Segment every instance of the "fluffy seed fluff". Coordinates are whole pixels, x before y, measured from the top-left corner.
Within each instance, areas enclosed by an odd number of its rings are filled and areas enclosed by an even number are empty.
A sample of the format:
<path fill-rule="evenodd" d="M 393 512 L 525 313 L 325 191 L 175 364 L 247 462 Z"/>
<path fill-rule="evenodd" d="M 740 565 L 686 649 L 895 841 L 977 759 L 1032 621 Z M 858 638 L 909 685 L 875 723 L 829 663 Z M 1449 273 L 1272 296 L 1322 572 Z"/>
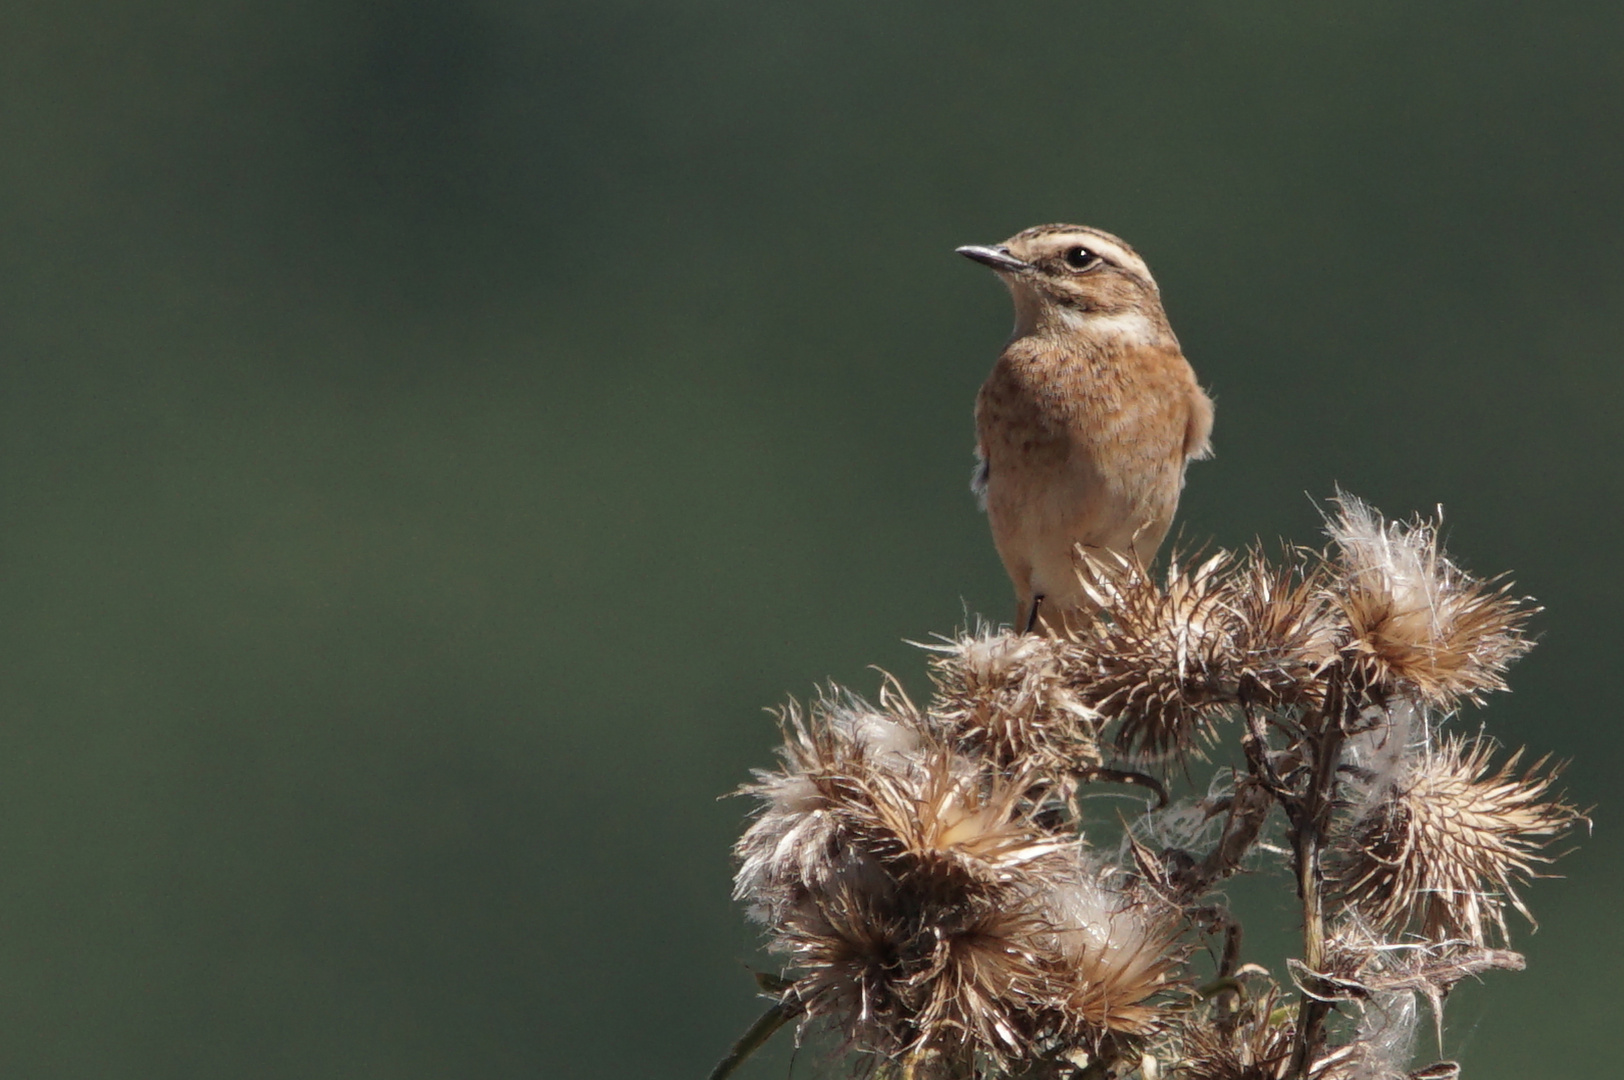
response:
<path fill-rule="evenodd" d="M 1577 809 L 1559 798 L 1547 798 L 1559 772 L 1540 759 L 1517 776 L 1520 750 L 1497 768 L 1491 762 L 1495 745 L 1490 740 L 1450 738 L 1434 750 L 1422 750 L 1409 758 L 1392 782 L 1335 841 L 1331 865 L 1334 884 L 1342 896 L 1381 929 L 1396 935 L 1411 927 L 1432 941 L 1461 940 L 1478 946 L 1507 939 L 1503 908 L 1508 904 L 1533 921 L 1516 890 L 1551 860 L 1543 850 L 1583 817 Z"/>
<path fill-rule="evenodd" d="M 1356 1050 L 1342 1074 L 1349 1080 L 1404 1080 L 1408 1072 L 1407 1066 L 1413 1057 L 1420 1014 L 1416 994 L 1412 992 L 1374 993 L 1359 1003 L 1359 1017 L 1352 1045 Z"/>
<path fill-rule="evenodd" d="M 1503 671 L 1532 646 L 1523 631 L 1527 620 L 1537 609 L 1509 593 L 1509 583 L 1497 587 L 1461 571 L 1440 551 L 1436 522 L 1418 519 L 1409 523 L 1389 522 L 1367 504 L 1347 494 L 1337 496 L 1338 513 L 1327 518 L 1327 531 L 1336 545 L 1341 579 L 1330 594 L 1347 622 L 1352 663 L 1370 686 L 1394 693 L 1407 692 L 1424 705 L 1448 710 L 1464 699 L 1479 703 L 1488 691 L 1505 689 Z"/>
<path fill-rule="evenodd" d="M 1368 705 L 1361 711 L 1359 731 L 1347 739 L 1342 749 L 1344 818 L 1362 818 L 1380 801 L 1389 798 L 1395 786 L 1407 781 L 1415 761 L 1433 745 L 1434 735 L 1429 717 L 1420 707 L 1405 698 L 1388 705 Z"/>
<path fill-rule="evenodd" d="M 1072 1035 L 1096 1040 L 1108 1033 L 1145 1036 L 1158 1029 L 1166 1014 L 1149 999 L 1169 986 L 1184 950 L 1175 943 L 1179 933 L 1177 913 L 1148 897 L 1126 888 L 1116 870 L 1096 864 L 1079 850 L 1069 870 L 1055 874 L 1046 881 L 1040 898 L 1063 976 L 1057 983 Z"/>
<path fill-rule="evenodd" d="M 734 847 L 740 865 L 735 880 L 735 898 L 748 902 L 747 912 L 758 922 L 773 924 L 800 899 L 805 889 L 820 886 L 844 856 L 841 845 L 845 788 L 889 762 L 906 769 L 921 760 L 926 748 L 921 733 L 912 725 L 883 714 L 852 695 L 831 690 L 818 697 L 812 709 L 817 722 L 810 725 L 793 703 L 779 716 L 785 740 L 779 752 L 783 766 L 776 771 L 756 770 L 756 782 L 742 790 L 760 799 L 761 812 Z"/>

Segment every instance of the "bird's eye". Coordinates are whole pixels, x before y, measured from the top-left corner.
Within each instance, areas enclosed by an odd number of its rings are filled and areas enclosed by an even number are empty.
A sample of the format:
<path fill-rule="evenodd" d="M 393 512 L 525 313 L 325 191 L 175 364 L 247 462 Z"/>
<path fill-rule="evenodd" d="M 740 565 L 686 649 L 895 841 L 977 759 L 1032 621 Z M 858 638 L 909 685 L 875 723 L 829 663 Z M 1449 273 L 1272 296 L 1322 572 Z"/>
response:
<path fill-rule="evenodd" d="M 1086 247 L 1076 246 L 1066 250 L 1063 256 L 1063 260 L 1068 267 L 1074 270 L 1081 270 L 1086 269 L 1099 261 L 1098 257 Z"/>

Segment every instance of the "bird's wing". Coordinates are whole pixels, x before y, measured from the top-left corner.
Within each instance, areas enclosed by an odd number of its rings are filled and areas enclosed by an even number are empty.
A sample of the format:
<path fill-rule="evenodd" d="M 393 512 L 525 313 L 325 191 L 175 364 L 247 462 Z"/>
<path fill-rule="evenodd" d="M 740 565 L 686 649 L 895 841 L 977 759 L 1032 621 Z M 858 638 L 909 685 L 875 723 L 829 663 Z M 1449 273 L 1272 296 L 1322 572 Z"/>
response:
<path fill-rule="evenodd" d="M 1214 417 L 1214 406 L 1207 394 L 1198 387 L 1193 387 L 1190 395 L 1183 449 L 1185 459 L 1205 459 L 1214 455 L 1210 440 Z"/>

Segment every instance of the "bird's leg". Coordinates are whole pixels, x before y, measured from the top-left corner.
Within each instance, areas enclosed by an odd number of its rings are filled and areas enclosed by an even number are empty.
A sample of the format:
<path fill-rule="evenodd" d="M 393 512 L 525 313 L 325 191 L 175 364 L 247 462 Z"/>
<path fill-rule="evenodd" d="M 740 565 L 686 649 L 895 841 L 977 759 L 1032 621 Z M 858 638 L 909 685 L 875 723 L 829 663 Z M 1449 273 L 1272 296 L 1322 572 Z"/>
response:
<path fill-rule="evenodd" d="M 1037 624 L 1039 608 L 1044 598 L 1040 593 L 1033 596 L 1030 606 L 1026 613 L 1021 631 L 1022 634 L 1028 634 L 1033 632 Z"/>

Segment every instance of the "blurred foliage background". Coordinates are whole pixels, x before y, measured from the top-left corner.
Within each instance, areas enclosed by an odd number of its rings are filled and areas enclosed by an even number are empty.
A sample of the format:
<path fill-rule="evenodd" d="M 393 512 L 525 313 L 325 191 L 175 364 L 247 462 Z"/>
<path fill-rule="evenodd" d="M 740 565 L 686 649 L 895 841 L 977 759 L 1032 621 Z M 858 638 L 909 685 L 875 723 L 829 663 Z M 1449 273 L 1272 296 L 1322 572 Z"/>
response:
<path fill-rule="evenodd" d="M 968 491 L 972 398 L 1010 323 L 1004 290 L 950 249 L 1056 219 L 1118 231 L 1148 256 L 1187 351 L 1218 402 L 1217 460 L 1193 467 L 1181 524 L 1186 538 L 1239 546 L 1257 535 L 1317 542 L 1316 505 L 1338 482 L 1396 516 L 1446 506 L 1452 550 L 1476 572 L 1508 570 L 1546 605 L 1540 647 L 1512 673 L 1516 692 L 1458 723 L 1572 758 L 1571 792 L 1597 809 L 1597 835 L 1529 893 L 1543 929 L 1519 937 L 1530 967 L 1458 995 L 1448 1044 L 1473 1079 L 1604 1074 L 1619 1010 L 1621 853 L 1608 800 L 1622 757 L 1613 683 L 1619 658 L 1620 340 L 1624 333 L 1624 8 L 1615 3 L 959 2 L 257 0 L 0 4 L 0 826 L 0 1073 L 36 1077 L 690 1077 L 702 1075 L 759 1009 L 744 965 L 763 962 L 729 893 L 729 849 L 747 805 L 720 797 L 769 760 L 776 730 L 762 709 L 831 677 L 872 693 L 880 663 L 924 693 L 918 640 L 980 614 L 1009 618 L 1009 591 Z M 747 1075 L 786 1076 L 787 1039 Z"/>

